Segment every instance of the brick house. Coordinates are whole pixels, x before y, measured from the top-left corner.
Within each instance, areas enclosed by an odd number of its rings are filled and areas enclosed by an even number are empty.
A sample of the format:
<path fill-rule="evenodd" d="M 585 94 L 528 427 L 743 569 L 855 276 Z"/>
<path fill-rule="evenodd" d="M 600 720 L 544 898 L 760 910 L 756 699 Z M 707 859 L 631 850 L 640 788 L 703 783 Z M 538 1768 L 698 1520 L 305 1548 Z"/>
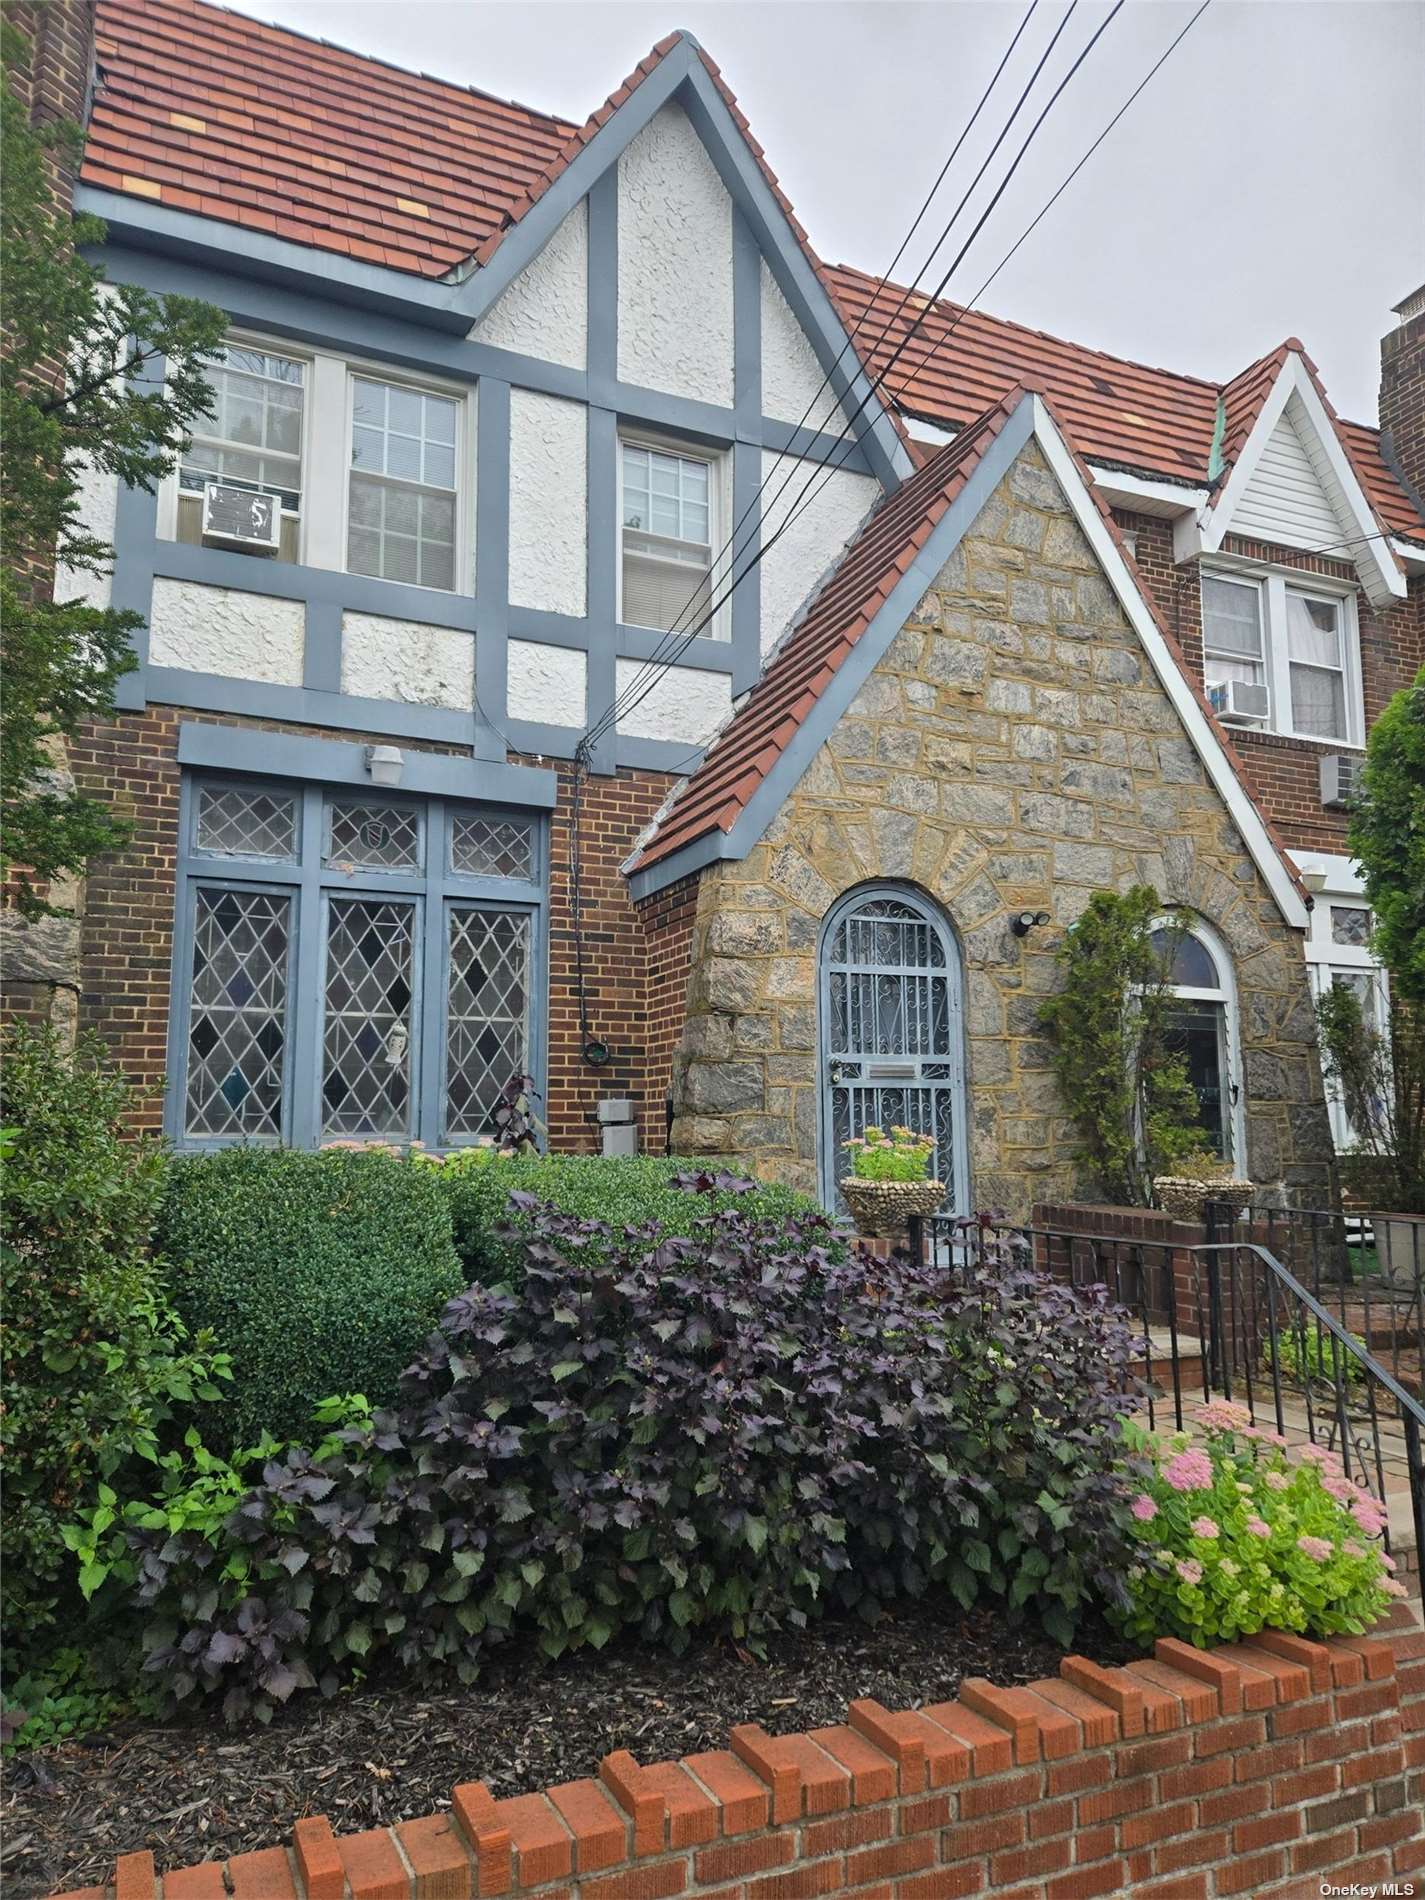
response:
<path fill-rule="evenodd" d="M 1382 430 L 1340 421 L 1294 339 L 1219 385 L 1132 364 L 951 305 L 902 307 L 899 289 L 816 259 L 716 66 L 687 34 L 673 34 L 580 126 L 187 0 L 98 0 L 88 147 L 75 202 L 107 219 L 111 277 L 207 297 L 232 314 L 213 421 L 157 496 L 93 486 L 93 518 L 117 545 L 110 594 L 148 624 L 117 718 L 86 733 L 74 772 L 134 815 L 134 847 L 87 880 L 80 1011 L 133 1073 L 166 1086 L 149 1111 L 176 1142 L 476 1139 L 509 1072 L 536 1073 L 556 1147 L 596 1145 L 601 1101 L 631 1099 L 645 1146 L 724 1151 L 831 1195 L 838 1142 L 874 1115 L 930 1128 L 957 1204 L 1040 1200 L 1072 1188 L 1071 1135 L 1034 1023 L 1057 936 L 1097 888 L 1147 879 L 1191 929 L 1179 955 L 1182 1031 L 1210 1133 L 1263 1186 L 1309 1192 L 1324 1181 L 1331 1136 L 1312 1040 L 1311 985 L 1369 969 L 1338 795 L 1374 714 L 1425 660 L 1425 316 L 1408 304 L 1383 353 Z"/>

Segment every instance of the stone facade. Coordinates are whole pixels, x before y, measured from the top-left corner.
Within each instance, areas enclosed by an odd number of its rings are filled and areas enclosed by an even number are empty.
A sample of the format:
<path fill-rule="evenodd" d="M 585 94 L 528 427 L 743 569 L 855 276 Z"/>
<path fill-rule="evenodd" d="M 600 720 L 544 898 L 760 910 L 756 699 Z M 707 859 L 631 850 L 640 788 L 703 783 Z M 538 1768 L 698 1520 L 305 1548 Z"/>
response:
<path fill-rule="evenodd" d="M 1074 1171 L 1075 1128 L 1051 1071 L 1036 1012 L 1056 982 L 1055 943 L 1097 890 L 1144 883 L 1207 920 L 1231 949 L 1239 1006 L 1249 1173 L 1257 1183 L 1297 1190 L 1323 1182 L 1330 1149 L 1300 935 L 1287 926 L 1035 444 L 1022 453 L 749 856 L 702 874 L 691 946 L 687 1019 L 675 1070 L 675 1145 L 685 1151 L 737 1152 L 765 1173 L 816 1189 L 818 1140 L 817 953 L 822 919 L 843 891 L 878 879 L 910 883 L 939 902 L 963 952 L 969 1136 L 973 1200 L 1025 1213 L 1032 1202 L 1085 1189 Z M 1009 922 L 1023 908 L 1048 910 L 1051 924 L 1020 940 Z"/>

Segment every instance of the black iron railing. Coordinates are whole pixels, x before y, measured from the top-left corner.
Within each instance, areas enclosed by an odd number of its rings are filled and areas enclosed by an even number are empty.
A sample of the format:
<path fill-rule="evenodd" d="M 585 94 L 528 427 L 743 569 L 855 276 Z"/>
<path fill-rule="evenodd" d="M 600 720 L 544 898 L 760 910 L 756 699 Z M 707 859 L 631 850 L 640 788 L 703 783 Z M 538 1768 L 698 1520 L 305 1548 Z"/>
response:
<path fill-rule="evenodd" d="M 1139 1340 L 1148 1428 L 1182 1429 L 1190 1420 L 1191 1402 L 1220 1396 L 1245 1405 L 1255 1425 L 1297 1444 L 1311 1443 L 1336 1454 L 1347 1476 L 1377 1500 L 1398 1545 L 1407 1522 L 1414 1528 L 1415 1563 L 1425 1548 L 1425 1412 L 1420 1391 L 1422 1342 L 1420 1277 L 1425 1234 L 1398 1235 L 1394 1287 L 1383 1287 L 1375 1234 L 1349 1235 L 1341 1217 L 1223 1209 L 1204 1242 L 1186 1245 L 1122 1234 L 930 1219 L 911 1235 L 912 1246 L 954 1274 L 978 1258 L 997 1258 L 1005 1240 L 1021 1246 L 1039 1269 L 1078 1286 L 1100 1285 L 1130 1314 Z M 1266 1244 L 1265 1232 L 1283 1242 L 1292 1265 Z"/>

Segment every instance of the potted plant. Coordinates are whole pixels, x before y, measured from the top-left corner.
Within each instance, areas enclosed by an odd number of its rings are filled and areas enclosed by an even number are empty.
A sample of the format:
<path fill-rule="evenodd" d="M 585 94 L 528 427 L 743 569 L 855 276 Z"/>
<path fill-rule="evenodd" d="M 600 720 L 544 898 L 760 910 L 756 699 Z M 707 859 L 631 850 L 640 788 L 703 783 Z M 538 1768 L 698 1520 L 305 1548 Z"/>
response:
<path fill-rule="evenodd" d="M 1205 1220 L 1208 1203 L 1223 1203 L 1235 1214 L 1250 1205 L 1253 1189 L 1252 1182 L 1235 1177 L 1231 1164 L 1205 1153 L 1188 1156 L 1177 1172 L 1156 1176 L 1153 1181 L 1154 1201 L 1157 1207 L 1175 1219 L 1195 1223 Z"/>
<path fill-rule="evenodd" d="M 930 1136 L 917 1134 L 904 1127 L 892 1127 L 888 1133 L 877 1126 L 867 1126 L 863 1137 L 854 1137 L 845 1143 L 850 1159 L 850 1173 L 839 1181 L 841 1192 L 863 1235 L 870 1238 L 902 1235 L 910 1218 L 934 1213 L 944 1201 L 945 1184 L 928 1176 L 935 1143 Z"/>

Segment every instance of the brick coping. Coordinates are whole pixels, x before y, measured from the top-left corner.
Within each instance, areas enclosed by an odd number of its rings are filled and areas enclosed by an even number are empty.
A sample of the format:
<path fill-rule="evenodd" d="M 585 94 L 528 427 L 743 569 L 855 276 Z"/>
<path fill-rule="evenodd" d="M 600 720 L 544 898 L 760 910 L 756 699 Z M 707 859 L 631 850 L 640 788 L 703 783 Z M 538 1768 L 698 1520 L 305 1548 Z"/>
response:
<path fill-rule="evenodd" d="M 597 1776 L 498 1800 L 478 1781 L 455 1786 L 450 1810 L 342 1837 L 322 1815 L 297 1819 L 290 1843 L 158 1874 L 148 1850 L 120 1856 L 110 1884 L 73 1890 L 59 1900 L 460 1900 L 543 1889 L 552 1900 L 652 1900 L 686 1891 L 718 1900 L 848 1892 L 851 1872 L 807 1883 L 805 1858 L 758 1856 L 757 1841 L 800 1826 L 805 1856 L 821 1822 L 826 1846 L 855 1844 L 854 1811 L 913 1797 L 927 1810 L 940 1790 L 959 1788 L 962 1814 L 993 1814 L 1096 1783 L 1070 1760 L 1123 1741 L 1140 1743 L 1220 1721 L 1226 1738 L 1196 1745 L 1197 1754 L 1257 1747 L 1267 1739 L 1261 1715 L 1283 1705 L 1335 1695 L 1338 1724 L 1341 1692 L 1400 1686 L 1415 1703 L 1415 1749 L 1380 1770 L 1401 1774 L 1425 1761 L 1425 1633 L 1408 1606 L 1398 1603 L 1369 1636 L 1312 1640 L 1272 1629 L 1210 1651 L 1159 1638 L 1152 1658 L 1110 1668 L 1073 1654 L 1062 1659 L 1059 1676 L 1008 1689 L 967 1677 L 955 1699 L 912 1711 L 889 1711 L 870 1698 L 851 1703 L 846 1724 L 775 1737 L 750 1722 L 731 1729 L 728 1747 L 646 1767 L 623 1749 L 604 1757 Z M 987 1891 L 978 1885 L 908 1882 L 894 1890 L 932 1895 Z M 744 1875 L 795 1860 L 804 1872 L 742 1886 Z M 1048 1892 L 1105 1893 L 1123 1890 L 1073 1875 L 1073 1886 L 1051 1881 Z M 1041 1780 L 1020 1772 L 1039 1764 Z"/>

